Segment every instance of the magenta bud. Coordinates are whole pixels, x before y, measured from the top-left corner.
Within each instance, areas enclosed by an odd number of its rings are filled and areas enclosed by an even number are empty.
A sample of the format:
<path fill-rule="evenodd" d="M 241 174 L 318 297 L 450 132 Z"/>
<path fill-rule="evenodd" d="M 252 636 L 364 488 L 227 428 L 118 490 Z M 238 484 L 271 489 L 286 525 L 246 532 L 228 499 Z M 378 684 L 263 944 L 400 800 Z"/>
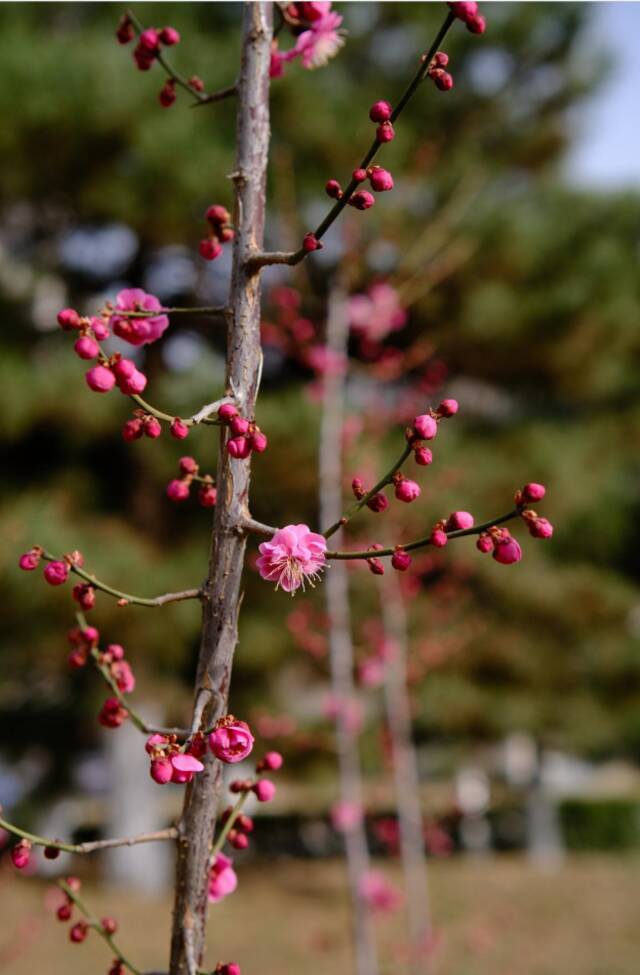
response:
<path fill-rule="evenodd" d="M 429 448 L 419 447 L 414 450 L 414 458 L 416 463 L 421 466 L 427 466 L 431 464 L 433 460 L 433 456 L 431 451 Z"/>
<path fill-rule="evenodd" d="M 144 373 L 136 369 L 126 378 L 118 379 L 118 386 L 122 393 L 126 395 L 138 395 L 143 392 L 147 384 L 147 379 Z"/>
<path fill-rule="evenodd" d="M 97 365 L 88 371 L 85 376 L 87 384 L 91 390 L 102 393 L 106 393 L 112 389 L 116 382 L 116 378 L 112 370 L 102 365 Z"/>
<path fill-rule="evenodd" d="M 180 42 L 180 34 L 176 29 L 170 26 L 166 26 L 160 31 L 158 36 L 161 43 L 166 46 L 172 46 Z"/>
<path fill-rule="evenodd" d="M 81 336 L 74 344 L 74 350 L 81 359 L 88 360 L 95 359 L 99 354 L 100 350 L 96 341 L 88 336 Z"/>
<path fill-rule="evenodd" d="M 375 197 L 368 191 L 364 190 L 360 190 L 353 193 L 348 202 L 349 205 L 359 210 L 366 210 L 372 207 L 375 202 Z"/>
<path fill-rule="evenodd" d="M 446 531 L 466 530 L 472 528 L 474 524 L 474 518 L 469 512 L 461 511 L 456 511 L 450 515 L 447 521 Z"/>
<path fill-rule="evenodd" d="M 431 544 L 435 547 L 443 547 L 447 545 L 448 539 L 446 534 L 444 530 L 440 528 L 436 528 L 431 532 L 430 539 Z"/>
<path fill-rule="evenodd" d="M 535 538 L 546 539 L 551 538 L 554 530 L 552 524 L 545 518 L 538 517 L 534 519 L 527 520 L 527 525 L 530 535 Z"/>
<path fill-rule="evenodd" d="M 216 505 L 217 499 L 217 491 L 214 485 L 205 485 L 200 488 L 198 495 L 198 499 L 201 506 L 206 507 L 212 507 Z"/>
<path fill-rule="evenodd" d="M 238 411 L 233 404 L 223 404 L 218 411 L 218 418 L 225 423 L 229 423 L 232 419 L 238 415 Z"/>
<path fill-rule="evenodd" d="M 496 541 L 492 556 L 498 563 L 507 565 L 516 563 L 522 559 L 522 551 L 520 545 L 513 537 L 510 536 L 504 539 Z"/>
<path fill-rule="evenodd" d="M 417 437 L 423 440 L 430 440 L 434 439 L 438 431 L 438 425 L 435 418 L 428 414 L 424 414 L 416 417 L 413 421 L 413 429 Z"/>
<path fill-rule="evenodd" d="M 364 182 L 367 177 L 366 169 L 359 168 L 354 170 L 352 174 L 352 178 L 354 182 L 360 183 Z"/>
<path fill-rule="evenodd" d="M 233 435 L 237 437 L 246 435 L 250 425 L 248 420 L 238 415 L 230 421 L 230 429 Z"/>
<path fill-rule="evenodd" d="M 394 183 L 392 175 L 386 170 L 381 167 L 372 167 L 369 177 L 370 184 L 373 190 L 377 192 L 383 192 L 393 189 Z"/>
<path fill-rule="evenodd" d="M 76 310 L 69 308 L 67 308 L 60 311 L 57 315 L 57 321 L 63 330 L 71 330 L 79 328 L 81 324 L 80 316 Z"/>
<path fill-rule="evenodd" d="M 144 434 L 151 439 L 157 439 L 162 434 L 162 426 L 156 417 L 151 416 L 144 419 Z"/>
<path fill-rule="evenodd" d="M 190 490 L 190 486 L 186 481 L 174 479 L 167 486 L 166 492 L 168 497 L 173 501 L 178 502 L 186 500 L 189 496 Z"/>
<path fill-rule="evenodd" d="M 537 483 L 527 483 L 522 490 L 522 496 L 525 501 L 530 502 L 536 502 L 544 498 L 546 491 L 544 485 Z"/>
<path fill-rule="evenodd" d="M 397 549 L 393 554 L 391 560 L 391 564 L 393 568 L 399 571 L 406 571 L 411 564 L 412 560 L 408 553 L 401 549 Z"/>
<path fill-rule="evenodd" d="M 269 802 L 275 797 L 276 789 L 274 783 L 267 779 L 260 779 L 253 785 L 252 790 L 259 802 Z"/>
<path fill-rule="evenodd" d="M 476 544 L 477 548 L 481 553 L 486 554 L 492 551 L 494 547 L 493 541 L 490 535 L 482 533 L 478 538 Z"/>
<path fill-rule="evenodd" d="M 140 438 L 143 434 L 143 423 L 141 419 L 136 418 L 125 422 L 122 429 L 122 437 L 125 442 L 131 442 Z"/>
<path fill-rule="evenodd" d="M 20 556 L 19 563 L 19 567 L 24 571 L 31 571 L 36 569 L 40 563 L 41 557 L 40 552 L 32 550 Z"/>
<path fill-rule="evenodd" d="M 457 414 L 459 407 L 458 401 L 454 399 L 450 398 L 448 399 L 444 399 L 440 404 L 437 411 L 441 417 L 449 418 Z"/>
<path fill-rule="evenodd" d="M 170 433 L 175 439 L 182 440 L 188 436 L 189 432 L 189 427 L 181 420 L 179 418 L 175 418 L 170 425 Z"/>
<path fill-rule="evenodd" d="M 195 459 L 189 456 L 180 457 L 179 464 L 180 472 L 185 475 L 192 474 L 196 474 L 198 470 L 198 465 Z"/>
<path fill-rule="evenodd" d="M 379 123 L 383 123 L 388 121 L 392 114 L 392 106 L 388 101 L 380 100 L 372 105 L 369 111 L 369 117 L 372 122 Z"/>
<path fill-rule="evenodd" d="M 377 492 L 366 502 L 366 506 L 375 513 L 382 513 L 388 508 L 389 502 L 386 496 L 381 492 Z"/>
<path fill-rule="evenodd" d="M 384 143 L 392 141 L 395 137 L 395 131 L 391 122 L 386 121 L 377 127 L 376 135 L 379 142 Z"/>
<path fill-rule="evenodd" d="M 222 252 L 222 247 L 219 241 L 214 236 L 200 241 L 199 246 L 199 253 L 205 260 L 212 261 L 218 258 Z"/>
<path fill-rule="evenodd" d="M 43 575 L 46 581 L 53 586 L 57 586 L 65 583 L 67 579 L 69 571 L 69 567 L 67 563 L 62 561 L 52 561 L 46 565 Z"/>
<path fill-rule="evenodd" d="M 337 199 L 341 198 L 342 192 L 342 188 L 339 182 L 334 179 L 329 179 L 325 185 L 325 191 L 330 198 Z"/>
<path fill-rule="evenodd" d="M 266 436 L 262 431 L 256 430 L 251 437 L 251 447 L 258 453 L 264 452 L 267 448 L 268 444 L 268 440 Z"/>
<path fill-rule="evenodd" d="M 302 247 L 305 252 L 312 252 L 323 247 L 322 243 L 318 239 L 313 233 L 309 232 L 303 237 Z"/>
<path fill-rule="evenodd" d="M 229 454 L 232 458 L 240 460 L 245 459 L 251 454 L 251 443 L 246 437 L 237 437 L 228 440 L 226 447 Z"/>
<path fill-rule="evenodd" d="M 414 481 L 403 477 L 402 479 L 397 481 L 395 487 L 395 496 L 397 500 L 407 503 L 413 502 L 415 500 L 420 496 L 421 490 L 418 484 Z"/>

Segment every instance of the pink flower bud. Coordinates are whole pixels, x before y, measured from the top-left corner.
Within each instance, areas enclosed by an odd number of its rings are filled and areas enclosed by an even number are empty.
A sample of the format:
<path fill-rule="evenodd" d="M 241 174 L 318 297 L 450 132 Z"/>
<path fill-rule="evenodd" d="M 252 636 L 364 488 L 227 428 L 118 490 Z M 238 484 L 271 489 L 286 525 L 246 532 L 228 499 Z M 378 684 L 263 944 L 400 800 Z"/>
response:
<path fill-rule="evenodd" d="M 527 483 L 522 490 L 522 497 L 527 502 L 536 502 L 544 498 L 546 491 L 545 487 L 541 484 L 535 483 Z"/>
<path fill-rule="evenodd" d="M 144 427 L 142 420 L 137 418 L 124 422 L 122 430 L 122 437 L 125 442 L 131 442 L 138 439 L 143 435 Z"/>
<path fill-rule="evenodd" d="M 354 182 L 360 183 L 364 182 L 367 177 L 366 169 L 359 168 L 354 170 L 352 174 L 352 178 Z"/>
<path fill-rule="evenodd" d="M 458 401 L 451 398 L 443 400 L 439 405 L 437 411 L 440 416 L 447 418 L 449 418 L 457 414 L 459 407 Z"/>
<path fill-rule="evenodd" d="M 498 563 L 507 565 L 515 563 L 521 560 L 522 556 L 522 551 L 518 542 L 512 536 L 496 541 L 492 556 Z"/>
<path fill-rule="evenodd" d="M 180 34 L 176 29 L 170 26 L 166 26 L 160 31 L 158 36 L 161 43 L 166 46 L 172 46 L 180 42 Z"/>
<path fill-rule="evenodd" d="M 415 500 L 420 496 L 421 490 L 418 484 L 414 481 L 403 477 L 395 483 L 395 496 L 397 500 L 409 503 Z"/>
<path fill-rule="evenodd" d="M 59 906 L 56 912 L 57 919 L 62 922 L 66 922 L 71 918 L 72 914 L 72 905 L 68 902 Z"/>
<path fill-rule="evenodd" d="M 211 237 L 200 240 L 199 247 L 199 253 L 205 260 L 212 261 L 218 258 L 222 252 L 222 247 L 216 237 Z"/>
<path fill-rule="evenodd" d="M 438 547 L 443 547 L 447 545 L 448 539 L 446 534 L 444 530 L 440 528 L 435 528 L 431 533 L 430 538 L 430 542 L 433 546 Z"/>
<path fill-rule="evenodd" d="M 434 439 L 438 431 L 438 426 L 435 418 L 428 414 L 424 414 L 416 417 L 413 421 L 413 428 L 417 437 L 424 440 L 430 440 Z"/>
<path fill-rule="evenodd" d="M 362 499 L 366 493 L 362 479 L 358 477 L 354 477 L 351 484 L 352 490 L 354 497 L 358 500 Z"/>
<path fill-rule="evenodd" d="M 113 662 L 111 666 L 111 674 L 115 681 L 117 686 L 121 693 L 131 693 L 135 688 L 135 677 L 129 663 L 125 660 L 120 659 Z"/>
<path fill-rule="evenodd" d="M 227 451 L 232 458 L 241 460 L 247 458 L 251 452 L 251 443 L 246 437 L 238 437 L 228 440 L 226 447 Z"/>
<path fill-rule="evenodd" d="M 447 521 L 446 531 L 464 530 L 472 528 L 474 524 L 474 518 L 469 512 L 461 511 L 456 511 L 450 515 Z"/>
<path fill-rule="evenodd" d="M 133 58 L 139 71 L 146 71 L 150 70 L 155 62 L 155 53 L 150 52 L 150 51 L 139 43 L 133 51 Z"/>
<path fill-rule="evenodd" d="M 431 76 L 437 88 L 442 91 L 448 91 L 452 89 L 454 85 L 454 80 L 451 74 L 439 68 L 432 71 Z"/>
<path fill-rule="evenodd" d="M 182 440 L 188 436 L 189 432 L 189 428 L 180 418 L 175 418 L 170 425 L 170 433 L 175 439 Z"/>
<path fill-rule="evenodd" d="M 123 646 L 118 644 L 109 644 L 106 649 L 106 653 L 108 653 L 114 661 L 119 661 L 123 660 L 125 656 L 125 652 Z"/>
<path fill-rule="evenodd" d="M 81 359 L 88 360 L 95 359 L 99 354 L 100 350 L 96 341 L 88 336 L 81 336 L 74 344 L 74 350 Z"/>
<path fill-rule="evenodd" d="M 144 419 L 144 434 L 151 439 L 156 439 L 161 436 L 162 430 L 162 426 L 156 417 L 151 416 Z"/>
<path fill-rule="evenodd" d="M 392 554 L 391 563 L 393 568 L 399 571 L 406 571 L 411 564 L 412 560 L 408 553 L 402 549 L 398 549 Z"/>
<path fill-rule="evenodd" d="M 379 125 L 376 131 L 377 140 L 382 143 L 387 143 L 391 141 L 395 138 L 395 131 L 391 122 L 387 121 Z"/>
<path fill-rule="evenodd" d="M 198 76 L 194 75 L 189 79 L 188 83 L 191 88 L 196 91 L 200 92 L 204 92 L 204 82 Z"/>
<path fill-rule="evenodd" d="M 261 779 L 253 785 L 252 790 L 259 802 L 269 802 L 275 797 L 276 789 L 274 783 L 267 779 Z"/>
<path fill-rule="evenodd" d="M 205 216 L 206 219 L 212 226 L 215 229 L 222 225 L 228 224 L 231 218 L 229 212 L 223 205 L 215 204 L 208 207 Z"/>
<path fill-rule="evenodd" d="M 371 168 L 369 179 L 372 189 L 377 192 L 389 191 L 389 190 L 393 189 L 394 183 L 392 175 L 386 170 L 377 166 Z"/>
<path fill-rule="evenodd" d="M 448 5 L 455 16 L 464 21 L 477 15 L 478 11 L 478 4 L 472 0 L 469 2 L 448 2 Z"/>
<path fill-rule="evenodd" d="M 67 563 L 62 561 L 52 561 L 45 566 L 44 573 L 44 578 L 51 586 L 57 586 L 65 583 L 67 579 L 69 571 L 69 567 Z"/>
<path fill-rule="evenodd" d="M 88 924 L 84 921 L 79 921 L 70 928 L 69 935 L 70 940 L 74 943 L 81 943 L 86 939 L 88 931 Z"/>
<path fill-rule="evenodd" d="M 129 43 L 135 36 L 135 29 L 130 19 L 127 15 L 123 15 L 121 18 L 117 28 L 116 35 L 118 42 L 123 45 Z"/>
<path fill-rule="evenodd" d="M 325 191 L 329 197 L 335 199 L 339 199 L 342 195 L 342 188 L 339 182 L 334 179 L 329 179 L 325 185 Z"/>
<path fill-rule="evenodd" d="M 27 839 L 22 839 L 11 849 L 11 859 L 14 866 L 18 869 L 24 869 L 30 862 L 31 844 Z"/>
<path fill-rule="evenodd" d="M 147 377 L 139 370 L 135 369 L 130 376 L 118 380 L 119 388 L 124 395 L 138 395 L 143 392 L 147 384 Z"/>
<path fill-rule="evenodd" d="M 483 533 L 478 538 L 476 544 L 477 549 L 482 553 L 486 554 L 492 551 L 494 547 L 493 541 L 490 535 Z"/>
<path fill-rule="evenodd" d="M 121 705 L 119 700 L 115 697 L 111 697 L 106 699 L 98 715 L 98 721 L 103 727 L 114 728 L 121 726 L 128 716 L 127 710 Z"/>
<path fill-rule="evenodd" d="M 230 227 L 221 227 L 218 231 L 218 235 L 221 243 L 231 242 L 235 237 L 235 231 Z"/>
<path fill-rule="evenodd" d="M 319 249 L 322 249 L 323 245 L 313 233 L 309 232 L 303 237 L 302 247 L 305 252 L 312 252 Z"/>
<path fill-rule="evenodd" d="M 390 118 L 392 113 L 392 105 L 387 101 L 381 100 L 372 105 L 369 111 L 369 117 L 372 122 L 379 123 L 387 122 Z"/>
<path fill-rule="evenodd" d="M 221 422 L 228 423 L 235 417 L 238 415 L 238 411 L 233 404 L 223 404 L 218 411 L 218 417 Z"/>
<path fill-rule="evenodd" d="M 437 51 L 433 59 L 433 64 L 437 67 L 442 68 L 447 66 L 449 62 L 449 56 L 445 52 Z"/>
<path fill-rule="evenodd" d="M 474 34 L 481 34 L 485 32 L 486 28 L 486 20 L 481 14 L 468 19 L 466 22 L 467 29 Z"/>
<path fill-rule="evenodd" d="M 382 513 L 388 508 L 389 502 L 386 496 L 381 492 L 377 492 L 366 502 L 366 506 L 375 513 Z"/>
<path fill-rule="evenodd" d="M 236 830 L 232 829 L 228 835 L 229 842 L 234 848 L 239 850 L 246 849 L 249 845 L 249 839 L 245 834 L 237 832 Z"/>
<path fill-rule="evenodd" d="M 352 195 L 348 201 L 349 205 L 359 210 L 366 210 L 372 207 L 375 202 L 375 198 L 369 191 L 363 190 L 359 190 Z"/>
<path fill-rule="evenodd" d="M 105 321 L 97 317 L 93 317 L 91 320 L 91 327 L 95 338 L 99 341 L 103 341 L 109 337 L 109 329 Z"/>
<path fill-rule="evenodd" d="M 134 361 L 123 357 L 117 360 L 111 368 L 116 377 L 116 381 L 120 382 L 129 378 L 136 372 L 136 366 Z"/>
<path fill-rule="evenodd" d="M 429 448 L 419 447 L 414 450 L 414 459 L 417 464 L 421 466 L 427 466 L 431 464 L 433 460 L 433 456 L 431 451 Z"/>
<path fill-rule="evenodd" d="M 265 754 L 263 758 L 258 764 L 257 771 L 261 771 L 265 770 L 272 771 L 277 771 L 282 767 L 284 760 L 281 754 L 276 751 L 270 751 Z"/>
<path fill-rule="evenodd" d="M 535 538 L 546 539 L 551 538 L 554 530 L 552 525 L 547 519 L 540 517 L 527 520 L 527 525 L 530 535 Z"/>
<path fill-rule="evenodd" d="M 181 474 L 186 475 L 190 475 L 197 474 L 199 466 L 195 459 L 189 456 L 184 456 L 179 459 L 179 469 Z"/>
<path fill-rule="evenodd" d="M 241 975 L 240 966 L 234 962 L 230 962 L 228 963 L 218 963 L 214 972 L 214 975 Z"/>
<path fill-rule="evenodd" d="M 385 570 L 384 564 L 380 559 L 375 557 L 367 558 L 367 565 L 372 574 L 377 575 L 384 575 Z"/>
<path fill-rule="evenodd" d="M 110 391 L 115 386 L 116 378 L 112 370 L 102 365 L 97 365 L 88 371 L 85 376 L 87 384 L 91 390 L 102 393 Z"/>
<path fill-rule="evenodd" d="M 172 501 L 179 502 L 186 500 L 189 496 L 190 490 L 190 485 L 184 480 L 175 479 L 170 481 L 166 490 L 167 495 Z"/>
<path fill-rule="evenodd" d="M 158 94 L 158 100 L 161 106 L 165 108 L 171 107 L 175 102 L 177 97 L 175 80 L 168 77 Z"/>
<path fill-rule="evenodd" d="M 72 595 L 74 599 L 80 606 L 83 610 L 91 610 L 95 605 L 96 595 L 95 590 L 92 586 L 86 583 L 73 586 Z"/>
<path fill-rule="evenodd" d="M 108 934 L 111 935 L 115 934 L 118 929 L 117 923 L 115 919 L 110 917 L 106 917 L 101 919 L 101 926 L 103 931 Z"/>
<path fill-rule="evenodd" d="M 248 726 L 245 722 L 235 719 L 231 716 L 227 716 L 209 736 L 209 746 L 214 755 L 223 762 L 231 764 L 241 761 L 251 753 L 254 742 L 254 738 Z"/>
<path fill-rule="evenodd" d="M 141 32 L 138 41 L 140 47 L 150 52 L 155 53 L 159 48 L 160 41 L 158 32 L 153 28 L 149 28 Z"/>
<path fill-rule="evenodd" d="M 200 489 L 198 495 L 198 499 L 201 506 L 206 507 L 212 507 L 216 505 L 217 499 L 217 489 L 212 485 L 203 485 Z"/>
<path fill-rule="evenodd" d="M 163 785 L 168 783 L 172 780 L 173 772 L 173 767 L 169 758 L 156 758 L 151 761 L 150 768 L 150 777 L 157 783 Z"/>
<path fill-rule="evenodd" d="M 230 420 L 230 429 L 234 437 L 246 435 L 249 429 L 249 421 L 241 416 L 237 415 Z"/>
<path fill-rule="evenodd" d="M 57 316 L 57 320 L 60 326 L 64 330 L 71 330 L 79 328 L 81 324 L 80 316 L 76 310 L 69 308 L 67 308 L 60 311 Z"/>
<path fill-rule="evenodd" d="M 20 556 L 19 563 L 19 567 L 24 571 L 31 571 L 37 568 L 41 559 L 41 553 L 37 550 L 33 549 L 28 552 Z"/>
<path fill-rule="evenodd" d="M 266 436 L 262 431 L 256 430 L 251 436 L 250 441 L 252 449 L 258 453 L 264 452 L 267 448 L 268 444 L 268 440 Z"/>

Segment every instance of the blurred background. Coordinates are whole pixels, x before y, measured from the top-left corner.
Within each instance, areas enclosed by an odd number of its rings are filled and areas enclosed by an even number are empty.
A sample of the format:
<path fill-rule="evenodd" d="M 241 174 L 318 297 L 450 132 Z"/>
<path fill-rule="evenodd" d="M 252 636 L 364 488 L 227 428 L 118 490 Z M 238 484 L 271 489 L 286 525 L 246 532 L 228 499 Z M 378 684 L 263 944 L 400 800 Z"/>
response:
<path fill-rule="evenodd" d="M 267 269 L 265 287 L 265 368 L 257 421 L 269 436 L 269 450 L 254 461 L 252 515 L 268 524 L 317 523 L 318 346 L 323 341 L 327 295 L 338 265 L 351 295 L 367 295 L 367 322 L 379 311 L 381 281 L 406 311 L 392 328 L 384 310 L 350 344 L 345 497 L 354 474 L 371 482 L 396 456 L 406 418 L 455 395 L 462 407 L 434 443 L 435 464 L 420 475 L 422 499 L 377 521 L 364 514 L 350 536 L 353 541 L 408 541 L 458 507 L 484 520 L 509 510 L 513 494 L 527 480 L 548 485 L 541 511 L 557 528 L 552 542 L 538 542 L 517 528 L 525 557 L 506 568 L 477 553 L 471 539 L 417 560 L 401 581 L 407 607 L 413 727 L 417 745 L 441 975 L 543 975 L 564 969 L 578 975 L 632 975 L 640 949 L 632 902 L 637 902 L 640 839 L 640 508 L 638 502 L 640 176 L 636 126 L 640 66 L 633 46 L 640 27 L 639 3 L 484 3 L 489 29 L 482 39 L 454 28 L 446 45 L 456 86 L 448 94 L 425 83 L 381 160 L 396 179 L 368 214 L 347 212 L 323 250 L 297 269 Z M 224 301 L 231 253 L 206 264 L 196 254 L 212 201 L 232 206 L 234 104 L 190 108 L 184 92 L 168 112 L 157 101 L 161 72 L 137 73 L 129 50 L 116 44 L 117 3 L 4 4 L 0 11 L 0 450 L 2 451 L 2 666 L 0 671 L 0 801 L 8 818 L 45 835 L 81 840 L 161 826 L 179 812 L 182 788 L 157 789 L 135 730 L 103 731 L 95 719 L 105 695 L 98 674 L 68 669 L 66 632 L 73 623 L 71 593 L 17 571 L 17 556 L 36 542 L 57 553 L 83 551 L 90 572 L 126 591 L 146 596 L 200 584 L 207 558 L 211 514 L 192 499 L 176 507 L 165 497 L 181 453 L 213 472 L 217 437 L 199 429 L 183 444 L 164 436 L 125 445 L 119 432 L 131 405 L 119 393 L 91 394 L 56 313 L 67 304 L 92 314 L 126 285 L 155 292 L 166 305 L 220 305 Z M 325 715 L 329 685 L 322 589 L 295 598 L 275 593 L 254 572 L 250 548 L 231 708 L 286 758 L 277 799 L 259 819 L 251 851 L 238 858 L 239 894 L 214 908 L 212 951 L 230 955 L 252 972 L 349 964 L 340 838 L 330 827 L 329 810 L 337 795 L 333 733 Z M 273 85 L 268 248 L 292 248 L 326 213 L 325 180 L 346 180 L 371 137 L 367 108 L 378 97 L 394 100 L 442 20 L 443 3 L 341 3 L 347 45 L 329 66 L 313 73 L 293 64 Z M 100 593 L 91 619 L 107 641 L 124 645 L 138 677 L 135 701 L 149 722 L 184 725 L 190 702 L 199 635 L 198 606 L 120 609 Z M 162 965 L 169 922 L 171 863 L 158 845 L 62 866 L 84 873 L 96 904 L 123 917 L 123 940 L 144 966 Z M 397 878 L 393 795 L 380 693 L 367 665 L 378 637 L 382 581 L 362 569 L 351 573 L 357 668 L 365 725 L 361 737 L 370 839 L 384 870 Z M 41 903 L 63 860 L 39 868 L 38 880 L 16 875 L 6 855 L 0 865 L 0 884 L 9 916 L 0 935 L 0 965 L 10 975 L 42 970 L 84 972 L 109 961 L 99 943 L 74 948 Z M 143 351 L 150 401 L 176 415 L 189 415 L 222 392 L 225 335 L 208 318 L 174 318 L 164 341 Z M 173 24 L 183 35 L 171 61 L 209 91 L 236 77 L 240 4 L 140 3 L 134 9 L 144 24 Z M 380 920 L 387 971 L 396 971 L 399 945 L 393 917 Z"/>

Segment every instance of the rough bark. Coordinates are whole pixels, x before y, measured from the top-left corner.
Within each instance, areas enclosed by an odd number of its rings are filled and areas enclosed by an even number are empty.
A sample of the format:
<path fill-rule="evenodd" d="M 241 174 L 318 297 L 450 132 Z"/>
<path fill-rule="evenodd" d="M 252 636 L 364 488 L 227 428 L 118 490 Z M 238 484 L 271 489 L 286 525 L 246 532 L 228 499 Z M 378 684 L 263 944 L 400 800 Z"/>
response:
<path fill-rule="evenodd" d="M 386 576 L 380 592 L 385 635 L 393 647 L 391 659 L 387 662 L 384 686 L 385 710 L 389 733 L 395 784 L 400 841 L 400 850 L 404 879 L 408 933 L 411 952 L 409 971 L 414 975 L 425 975 L 429 962 L 431 926 L 427 882 L 427 869 L 419 791 L 419 779 L 417 757 L 411 730 L 411 703 L 407 687 L 407 626 L 405 609 L 397 579 L 392 573 Z"/>
<path fill-rule="evenodd" d="M 342 501 L 342 430 L 344 414 L 344 375 L 328 373 L 325 377 L 320 453 L 320 502 L 322 524 L 332 524 L 340 517 Z M 327 570 L 324 585 L 329 624 L 328 628 L 332 689 L 338 701 L 350 701 L 354 698 L 353 659 L 347 573 L 346 564 L 337 561 Z M 375 934 L 369 908 L 361 893 L 361 883 L 370 865 L 364 821 L 345 833 L 345 846 L 352 910 L 353 940 L 357 975 L 376 975 L 378 968 Z M 363 800 L 357 737 L 339 713 L 336 723 L 336 731 L 341 801 L 361 808 Z M 348 328 L 345 296 L 336 289 L 331 293 L 327 327 L 327 347 L 338 355 L 346 355 Z M 340 546 L 342 531 L 336 534 L 336 543 Z"/>
<path fill-rule="evenodd" d="M 243 10 L 242 49 L 238 89 L 236 166 L 232 176 L 236 189 L 235 238 L 229 306 L 227 361 L 227 393 L 235 395 L 244 416 L 253 416 L 261 365 L 260 330 L 260 275 L 249 270 L 247 262 L 253 252 L 262 249 L 269 136 L 269 66 L 272 32 L 272 3 L 246 2 Z M 207 727 L 226 711 L 233 657 L 236 646 L 241 581 L 246 543 L 242 523 L 248 512 L 250 460 L 234 461 L 224 450 L 224 429 L 221 433 L 217 473 L 218 501 L 215 514 L 208 574 L 203 593 L 203 622 L 196 681 L 196 701 L 202 698 L 202 688 L 213 692 L 202 714 L 201 727 Z M 170 975 L 193 975 L 202 962 L 205 943 L 209 857 L 221 790 L 221 764 L 208 754 L 204 769 L 187 788 L 179 830 L 170 968 Z"/>

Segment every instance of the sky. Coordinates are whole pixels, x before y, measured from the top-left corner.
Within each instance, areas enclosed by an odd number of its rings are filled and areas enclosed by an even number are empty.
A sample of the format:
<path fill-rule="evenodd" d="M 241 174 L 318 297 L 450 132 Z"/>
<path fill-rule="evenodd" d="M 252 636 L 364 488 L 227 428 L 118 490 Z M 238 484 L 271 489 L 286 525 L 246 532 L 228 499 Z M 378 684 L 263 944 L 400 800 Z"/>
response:
<path fill-rule="evenodd" d="M 581 185 L 609 189 L 628 187 L 640 188 L 640 2 L 595 2 L 593 20 L 586 42 L 589 50 L 605 50 L 616 55 L 608 79 L 586 103 L 576 117 L 576 137 L 574 146 L 568 157 L 565 170 L 568 180 Z"/>

